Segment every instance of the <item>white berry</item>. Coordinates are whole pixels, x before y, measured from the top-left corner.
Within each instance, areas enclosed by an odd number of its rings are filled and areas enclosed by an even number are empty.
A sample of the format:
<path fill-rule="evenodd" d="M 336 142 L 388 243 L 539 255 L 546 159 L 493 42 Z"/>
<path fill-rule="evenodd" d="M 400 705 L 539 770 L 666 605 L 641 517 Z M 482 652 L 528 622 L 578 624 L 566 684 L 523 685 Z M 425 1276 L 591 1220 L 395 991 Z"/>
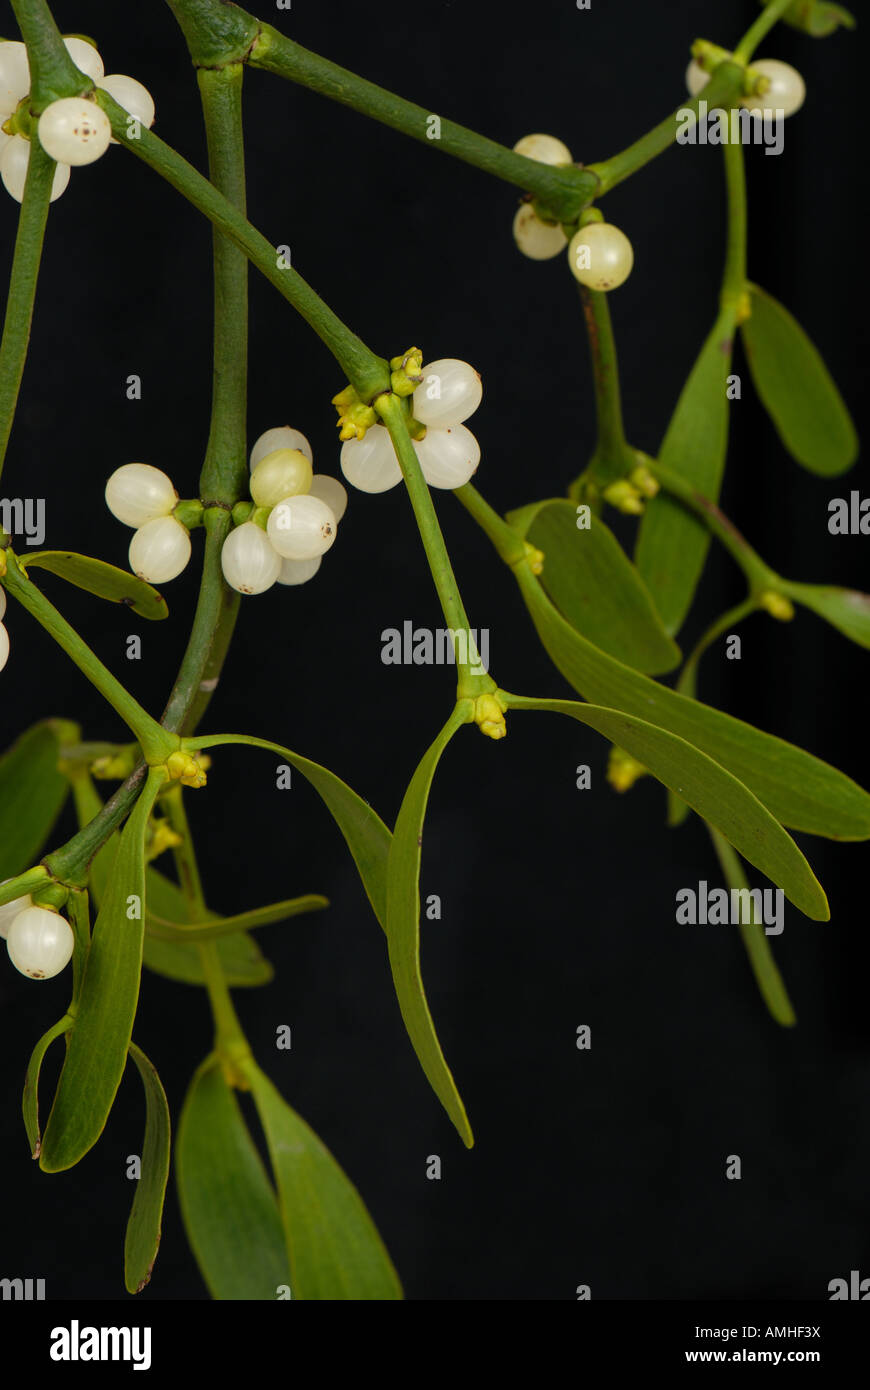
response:
<path fill-rule="evenodd" d="M 685 79 L 687 88 L 691 96 L 697 96 L 710 80 L 710 74 L 701 67 L 696 60 L 692 58 L 686 70 Z"/>
<path fill-rule="evenodd" d="M 0 621 L 0 672 L 4 668 L 8 660 L 10 648 L 9 636 L 4 624 Z"/>
<path fill-rule="evenodd" d="M 96 84 L 101 89 L 107 91 L 112 98 L 142 125 L 149 129 L 153 124 L 155 117 L 155 104 L 151 94 L 145 86 L 132 77 L 122 74 L 109 74 L 99 79 Z"/>
<path fill-rule="evenodd" d="M 82 166 L 93 162 L 107 151 L 111 137 L 111 124 L 107 115 L 95 102 L 81 98 L 65 98 L 49 104 L 38 120 L 37 131 L 41 145 L 52 158 L 72 166 Z"/>
<path fill-rule="evenodd" d="M 402 481 L 402 474 L 388 430 L 382 425 L 376 425 L 368 429 L 363 439 L 350 439 L 343 444 L 340 457 L 341 470 L 347 480 L 357 489 L 369 493 L 380 493 L 390 489 Z"/>
<path fill-rule="evenodd" d="M 258 507 L 273 507 L 284 498 L 309 492 L 313 474 L 310 460 L 298 449 L 280 448 L 266 455 L 256 466 L 251 474 L 250 485 L 251 496 Z"/>
<path fill-rule="evenodd" d="M 76 66 L 96 83 L 102 79 L 104 72 L 104 65 L 101 57 L 96 48 L 85 40 L 75 37 L 64 38 L 64 44 L 69 54 Z"/>
<path fill-rule="evenodd" d="M 555 166 L 573 164 L 573 156 L 567 146 L 558 138 L 544 134 L 530 134 L 520 139 L 513 147 L 514 152 L 533 160 Z"/>
<path fill-rule="evenodd" d="M 474 435 L 462 424 L 440 428 L 428 428 L 425 438 L 414 443 L 424 477 L 432 488 L 454 489 L 467 483 L 476 470 L 480 460 L 480 447 Z"/>
<path fill-rule="evenodd" d="M 316 575 L 322 564 L 322 556 L 318 555 L 312 558 L 301 560 L 283 559 L 278 577 L 278 583 L 287 586 L 295 586 L 307 582 Z"/>
<path fill-rule="evenodd" d="M 480 375 L 466 362 L 455 359 L 441 359 L 423 367 L 424 382 L 413 392 L 412 415 L 424 425 L 438 427 L 461 423 L 472 415 L 480 405 L 482 397 L 482 385 Z"/>
<path fill-rule="evenodd" d="M 10 959 L 17 970 L 34 979 L 50 978 L 60 973 L 70 961 L 74 946 L 73 932 L 65 918 L 56 913 L 40 907 L 30 906 L 19 912 L 10 925 L 7 934 L 7 948 Z"/>
<path fill-rule="evenodd" d="M 161 516 L 147 522 L 135 532 L 129 547 L 129 563 L 131 570 L 148 583 L 163 583 L 175 578 L 182 572 L 188 562 L 191 552 L 191 544 L 188 530 L 172 516 Z"/>
<path fill-rule="evenodd" d="M 30 156 L 30 142 L 19 134 L 6 140 L 0 152 L 0 177 L 6 189 L 16 201 L 21 202 L 23 198 Z M 51 189 L 50 201 L 55 201 L 65 190 L 70 180 L 70 165 L 59 161 L 56 166 Z"/>
<path fill-rule="evenodd" d="M 592 222 L 575 233 L 569 245 L 569 262 L 572 272 L 581 283 L 594 290 L 609 291 L 623 284 L 630 275 L 634 261 L 633 249 L 630 241 L 620 229 L 608 223 Z"/>
<path fill-rule="evenodd" d="M 788 64 L 778 60 L 762 60 L 752 63 L 753 70 L 771 81 L 767 91 L 760 95 L 744 96 L 741 100 L 741 105 L 749 110 L 752 115 L 768 119 L 774 119 L 778 111 L 782 111 L 785 118 L 792 115 L 803 105 L 806 94 L 805 83 L 800 73 Z"/>
<path fill-rule="evenodd" d="M 520 252 L 528 258 L 539 261 L 553 258 L 566 248 L 568 240 L 560 224 L 548 224 L 539 219 L 530 203 L 523 203 L 517 211 L 513 221 L 513 234 L 515 242 Z"/>
<path fill-rule="evenodd" d="M 260 461 L 270 453 L 280 449 L 290 449 L 299 450 L 308 458 L 309 462 L 313 462 L 313 453 L 308 440 L 301 432 L 290 427 L 284 426 L 270 429 L 265 432 L 255 441 L 250 454 L 250 469 L 253 471 Z"/>
<path fill-rule="evenodd" d="M 17 915 L 26 908 L 33 907 L 32 897 L 28 894 L 11 900 L 0 907 L 0 938 L 6 938 L 12 922 Z M 7 878 L 3 883 L 10 882 Z"/>
<path fill-rule="evenodd" d="M 278 578 L 282 560 L 273 547 L 265 531 L 254 522 L 248 521 L 237 527 L 227 536 L 222 549 L 221 560 L 224 577 L 229 585 L 238 592 L 244 594 L 259 594 L 272 587 Z"/>
<path fill-rule="evenodd" d="M 142 463 L 131 463 L 119 467 L 110 477 L 105 488 L 105 497 L 108 508 L 118 520 L 129 526 L 138 527 L 157 517 L 165 516 L 172 512 L 178 500 L 178 494 L 169 477 L 161 469 Z"/>
<path fill-rule="evenodd" d="M 14 112 L 19 103 L 30 92 L 30 81 L 29 66 L 25 44 L 17 41 L 0 42 L 0 119 L 5 120 Z"/>
<path fill-rule="evenodd" d="M 283 558 L 298 560 L 311 559 L 326 552 L 334 542 L 337 524 L 332 510 L 321 499 L 305 494 L 284 499 L 274 507 L 268 519 L 267 528 L 268 537 L 277 553 Z"/>
<path fill-rule="evenodd" d="M 341 520 L 346 510 L 348 499 L 347 491 L 338 480 L 329 475 L 321 474 L 314 474 L 308 492 L 310 496 L 317 497 L 325 503 L 333 513 L 337 523 Z"/>

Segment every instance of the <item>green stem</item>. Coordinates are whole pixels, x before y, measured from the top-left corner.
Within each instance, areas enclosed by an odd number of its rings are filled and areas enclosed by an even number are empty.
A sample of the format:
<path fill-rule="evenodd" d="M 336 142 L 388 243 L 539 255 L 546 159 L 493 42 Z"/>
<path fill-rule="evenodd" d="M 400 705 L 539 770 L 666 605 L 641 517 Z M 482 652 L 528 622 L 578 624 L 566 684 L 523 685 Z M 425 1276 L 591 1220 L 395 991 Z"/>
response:
<path fill-rule="evenodd" d="M 161 722 L 166 729 L 182 734 L 193 734 L 217 685 L 238 614 L 240 597 L 223 580 L 221 558 L 223 543 L 231 527 L 230 514 L 222 508 L 210 508 L 206 513 L 206 541 L 199 595 L 191 633 L 178 675 Z"/>
<path fill-rule="evenodd" d="M 745 64 L 749 62 L 759 44 L 793 4 L 795 0 L 771 0 L 746 33 L 734 50 L 734 58 Z"/>
<path fill-rule="evenodd" d="M 470 482 L 454 490 L 454 494 L 490 540 L 499 556 L 506 565 L 512 567 L 528 558 L 529 549 L 521 536 L 491 506 Z"/>
<path fill-rule="evenodd" d="M 70 1012 L 74 1010 L 79 998 L 91 938 L 90 929 L 88 892 L 84 889 L 73 889 L 69 895 L 65 910 L 74 934 L 74 947 L 72 960 L 73 976 L 72 1002 Z"/>
<path fill-rule="evenodd" d="M 182 786 L 175 784 L 165 790 L 161 799 L 161 807 L 165 810 L 169 824 L 180 838 L 181 843 L 173 847 L 173 854 L 181 888 L 187 901 L 191 919 L 195 924 L 208 922 L 208 911 L 196 854 L 184 803 Z"/>
<path fill-rule="evenodd" d="M 709 499 L 695 489 L 692 484 L 675 472 L 650 459 L 647 466 L 665 491 L 679 500 L 698 517 L 729 553 L 745 574 L 752 598 L 767 592 L 784 592 L 779 577 L 766 565 L 724 513 Z"/>
<path fill-rule="evenodd" d="M 796 1023 L 796 1016 L 761 923 L 756 920 L 750 923 L 740 920 L 739 928 L 757 984 L 768 1009 L 774 1020 L 783 1026 L 790 1027 Z M 749 885 L 739 857 L 727 840 L 711 825 L 705 822 L 727 883 L 731 889 L 746 890 Z"/>
<path fill-rule="evenodd" d="M 148 768 L 144 762 L 139 765 L 125 782 L 103 806 L 99 813 L 67 842 L 45 858 L 44 862 L 47 868 L 59 881 L 70 885 L 83 886 L 87 883 L 90 862 L 126 818 L 135 803 L 147 777 Z"/>
<path fill-rule="evenodd" d="M 696 692 L 696 680 L 698 664 L 702 655 L 719 637 L 758 609 L 759 605 L 754 598 L 748 598 L 722 615 L 709 627 L 699 640 L 685 663 L 676 686 L 677 691 L 693 698 Z"/>
<path fill-rule="evenodd" d="M 76 67 L 64 45 L 61 34 L 45 0 L 12 0 L 12 7 L 27 48 L 31 79 L 30 109 L 38 115 L 54 100 L 75 96 L 94 87 L 92 81 Z"/>
<path fill-rule="evenodd" d="M 0 907 L 19 897 L 23 897 L 40 888 L 47 886 L 49 879 L 49 872 L 43 865 L 39 865 L 12 879 L 7 882 L 0 884 Z"/>
<path fill-rule="evenodd" d="M 747 276 L 747 253 L 748 219 L 744 152 L 741 143 L 727 140 L 722 144 L 725 167 L 728 216 L 726 258 L 719 304 L 723 310 L 739 305 L 744 294 Z"/>
<path fill-rule="evenodd" d="M 55 164 L 35 140 L 31 146 L 31 154 L 19 218 L 0 352 L 0 475 L 2 471 L 12 426 L 29 343 L 35 297 Z"/>
<path fill-rule="evenodd" d="M 599 481 L 604 484 L 624 475 L 636 460 L 626 441 L 623 421 L 618 358 L 607 294 L 580 286 L 593 370 L 598 435 L 592 468 Z"/>

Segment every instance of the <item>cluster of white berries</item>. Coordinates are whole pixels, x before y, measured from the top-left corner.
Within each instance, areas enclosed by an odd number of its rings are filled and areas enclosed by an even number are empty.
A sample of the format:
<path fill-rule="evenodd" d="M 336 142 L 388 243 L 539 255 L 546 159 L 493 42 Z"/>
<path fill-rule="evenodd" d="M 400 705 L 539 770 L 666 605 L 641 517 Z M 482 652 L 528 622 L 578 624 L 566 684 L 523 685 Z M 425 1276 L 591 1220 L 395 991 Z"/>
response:
<path fill-rule="evenodd" d="M 787 63 L 772 59 L 763 59 L 751 63 L 752 70 L 769 81 L 769 88 L 761 95 L 743 96 L 738 103 L 754 116 L 764 119 L 773 119 L 780 110 L 785 118 L 793 114 L 803 105 L 806 94 L 805 84 L 801 74 Z M 691 96 L 697 96 L 709 82 L 711 76 L 693 59 L 686 70 L 686 84 Z"/>
<path fill-rule="evenodd" d="M 633 267 L 634 257 L 631 242 L 619 228 L 603 221 L 592 221 L 577 231 L 569 241 L 561 224 L 543 221 L 537 214 L 532 204 L 527 201 L 521 205 L 514 218 L 513 233 L 518 249 L 528 258 L 535 260 L 551 259 L 567 249 L 569 266 L 576 279 L 589 288 L 606 292 L 618 287 L 626 281 Z M 533 160 L 555 166 L 567 166 L 573 163 L 572 153 L 562 141 L 550 135 L 534 134 L 521 138 L 514 147 L 515 152 Z"/>
<path fill-rule="evenodd" d="M 411 416 L 425 427 L 425 436 L 413 442 L 423 475 L 430 487 L 453 490 L 468 482 L 480 462 L 480 447 L 476 438 L 463 422 L 471 416 L 482 401 L 481 377 L 468 363 L 455 359 L 441 359 L 421 368 L 424 379 L 412 394 Z M 371 494 L 386 491 L 402 481 L 402 474 L 388 430 L 381 424 L 367 429 L 363 438 L 347 440 L 342 447 L 340 465 L 345 478 L 357 489 Z"/>
<path fill-rule="evenodd" d="M 33 979 L 46 979 L 57 975 L 66 967 L 72 956 L 74 945 L 73 931 L 65 918 L 55 911 L 34 905 L 30 894 L 0 905 L 0 937 L 6 938 L 9 957 L 16 969 Z"/>
<path fill-rule="evenodd" d="M 91 163 L 105 153 L 110 143 L 117 143 L 112 136 L 109 118 L 95 102 L 87 97 L 63 98 L 50 104 L 40 116 L 37 126 L 39 141 L 45 150 L 57 163 L 51 193 L 52 202 L 64 192 L 70 179 L 70 167 Z M 104 74 L 103 62 L 96 48 L 81 37 L 69 37 L 63 41 L 75 65 L 99 88 L 103 89 L 141 125 L 151 127 L 155 116 L 154 102 L 148 90 L 134 78 L 121 74 Z M 7 122 L 30 92 L 30 70 L 25 45 L 20 42 L 0 42 L 0 124 Z M 0 130 L 0 177 L 8 192 L 18 201 L 22 201 L 30 156 L 30 141 L 20 133 L 10 134 Z"/>
<path fill-rule="evenodd" d="M 191 552 L 189 530 L 172 515 L 178 501 L 178 494 L 169 477 L 159 469 L 143 463 L 130 463 L 119 468 L 110 476 L 105 489 L 106 502 L 113 515 L 124 524 L 136 528 L 129 549 L 130 570 L 149 583 L 163 583 L 177 577 L 187 565 Z"/>
<path fill-rule="evenodd" d="M 260 594 L 276 584 L 297 585 L 307 582 L 319 571 L 323 555 L 332 546 L 347 505 L 347 493 L 338 480 L 326 474 L 314 474 L 312 449 L 304 434 L 288 426 L 270 428 L 256 440 L 250 455 L 250 493 L 256 509 L 255 516 L 235 527 L 226 538 L 222 551 L 222 568 L 227 584 L 242 594 Z"/>

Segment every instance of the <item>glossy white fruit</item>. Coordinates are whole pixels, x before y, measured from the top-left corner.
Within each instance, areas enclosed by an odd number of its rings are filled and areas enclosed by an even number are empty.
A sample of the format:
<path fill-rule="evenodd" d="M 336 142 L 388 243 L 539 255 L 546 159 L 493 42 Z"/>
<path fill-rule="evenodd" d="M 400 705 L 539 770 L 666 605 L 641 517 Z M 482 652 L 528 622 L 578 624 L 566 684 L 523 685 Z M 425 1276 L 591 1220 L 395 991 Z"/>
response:
<path fill-rule="evenodd" d="M 134 533 L 129 549 L 129 563 L 131 570 L 149 583 L 163 583 L 175 578 L 182 572 L 188 562 L 191 552 L 191 542 L 188 530 L 172 516 L 161 516 L 147 522 Z"/>
<path fill-rule="evenodd" d="M 459 424 L 442 428 L 428 428 L 425 438 L 415 442 L 415 447 L 425 479 L 432 488 L 454 489 L 467 483 L 476 470 L 480 460 L 480 447 L 473 433 L 463 425 Z"/>
<path fill-rule="evenodd" d="M 290 427 L 283 427 L 275 427 L 266 431 L 255 441 L 250 454 L 250 467 L 252 471 L 268 454 L 279 449 L 292 449 L 301 451 L 313 463 L 312 450 L 308 440 L 301 432 Z"/>
<path fill-rule="evenodd" d="M 40 116 L 37 126 L 38 137 L 45 151 L 53 158 L 74 167 L 90 164 L 105 154 L 111 140 L 111 126 L 108 116 L 95 102 L 81 98 L 65 98 L 50 104 Z"/>
<path fill-rule="evenodd" d="M 15 898 L 0 907 L 0 938 L 6 938 L 12 922 L 17 915 L 26 908 L 33 907 L 32 897 L 28 894 L 22 897 Z M 4 883 L 11 881 L 7 879 Z"/>
<path fill-rule="evenodd" d="M 267 533 L 273 547 L 282 558 L 298 560 L 311 559 L 326 552 L 334 542 L 337 524 L 333 512 L 323 501 L 306 493 L 285 499 L 273 508 L 267 523 Z"/>
<path fill-rule="evenodd" d="M 686 69 L 685 78 L 687 88 L 691 96 L 697 96 L 710 80 L 710 75 L 693 58 Z"/>
<path fill-rule="evenodd" d="M 56 913 L 37 906 L 30 906 L 19 913 L 10 924 L 7 935 L 7 948 L 10 959 L 17 970 L 34 979 L 50 978 L 60 973 L 70 961 L 74 946 L 73 932 L 65 918 Z"/>
<path fill-rule="evenodd" d="M 340 457 L 341 470 L 347 480 L 357 489 L 369 493 L 380 493 L 390 489 L 402 481 L 402 474 L 387 428 L 382 425 L 376 425 L 367 430 L 364 439 L 350 439 L 343 444 Z"/>
<path fill-rule="evenodd" d="M 573 161 L 573 156 L 567 146 L 558 138 L 544 134 L 530 134 L 517 141 L 513 148 L 515 152 L 528 158 L 551 165 L 570 165 Z"/>
<path fill-rule="evenodd" d="M 251 474 L 250 485 L 251 496 L 258 507 L 273 507 L 284 498 L 309 492 L 313 474 L 310 461 L 299 449 L 281 448 L 266 455 L 256 466 Z"/>
<path fill-rule="evenodd" d="M 303 560 L 283 559 L 277 583 L 287 586 L 293 586 L 302 584 L 314 577 L 321 567 L 322 561 L 322 555 Z"/>
<path fill-rule="evenodd" d="M 633 249 L 630 241 L 620 229 L 608 223 L 592 222 L 575 233 L 569 245 L 569 262 L 572 272 L 581 283 L 594 290 L 607 292 L 622 285 L 631 273 L 634 261 Z"/>
<path fill-rule="evenodd" d="M 130 463 L 120 467 L 109 477 L 105 491 L 105 497 L 108 508 L 117 519 L 129 526 L 138 527 L 157 517 L 168 515 L 174 508 L 178 500 L 178 495 L 169 477 L 161 469 L 142 463 Z"/>
<path fill-rule="evenodd" d="M 8 660 L 10 648 L 9 636 L 4 624 L 0 621 L 0 671 L 2 671 Z"/>
<path fill-rule="evenodd" d="M 803 105 L 806 94 L 805 83 L 800 73 L 788 64 L 778 60 L 764 59 L 752 63 L 752 68 L 759 74 L 769 79 L 771 86 L 762 95 L 744 96 L 740 103 L 754 115 L 767 119 L 774 119 L 780 109 L 785 118 L 793 114 Z"/>
<path fill-rule="evenodd" d="M 104 66 L 101 56 L 95 47 L 83 39 L 74 37 L 64 38 L 64 44 L 69 54 L 76 66 L 96 83 L 104 76 Z"/>
<path fill-rule="evenodd" d="M 437 427 L 458 424 L 470 417 L 480 405 L 482 397 L 482 385 L 480 375 L 466 362 L 455 359 L 440 359 L 423 367 L 424 382 L 413 392 L 412 415 L 423 424 Z"/>
<path fill-rule="evenodd" d="M 346 510 L 348 499 L 347 493 L 341 482 L 329 475 L 314 473 L 309 491 L 309 495 L 317 497 L 325 503 L 333 513 L 337 523 L 341 520 Z"/>
<path fill-rule="evenodd" d="M 513 237 L 520 252 L 528 258 L 538 261 L 554 258 L 569 244 L 561 225 L 545 223 L 537 217 L 531 204 L 525 203 L 518 209 L 513 221 Z"/>
<path fill-rule="evenodd" d="M 229 585 L 241 594 L 256 594 L 264 592 L 277 581 L 282 562 L 261 526 L 249 521 L 237 527 L 227 536 L 222 549 L 221 559 L 224 576 Z"/>
<path fill-rule="evenodd" d="M 153 125 L 155 117 L 155 104 L 151 94 L 145 86 L 132 77 L 122 74 L 109 74 L 100 78 L 96 85 L 109 93 L 115 101 L 147 128 Z"/>
<path fill-rule="evenodd" d="M 22 99 L 29 93 L 30 87 L 29 65 L 25 45 L 17 41 L 0 42 L 0 120 L 6 120 L 14 111 Z"/>
<path fill-rule="evenodd" d="M 16 201 L 22 202 L 30 156 L 30 141 L 19 135 L 7 139 L 0 150 L 0 177 L 6 189 Z M 70 180 L 70 166 L 66 163 L 58 163 L 55 170 L 50 197 L 50 201 L 55 201 L 65 190 Z"/>

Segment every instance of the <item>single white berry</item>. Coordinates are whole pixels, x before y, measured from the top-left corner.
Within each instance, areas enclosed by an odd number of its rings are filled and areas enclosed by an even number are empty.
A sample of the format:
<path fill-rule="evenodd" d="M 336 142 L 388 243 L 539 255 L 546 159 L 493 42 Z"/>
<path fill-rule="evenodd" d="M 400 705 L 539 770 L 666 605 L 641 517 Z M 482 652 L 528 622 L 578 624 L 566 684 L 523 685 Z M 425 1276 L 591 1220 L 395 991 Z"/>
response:
<path fill-rule="evenodd" d="M 253 470 L 250 481 L 250 495 L 258 507 L 273 507 L 283 498 L 309 492 L 313 474 L 310 460 L 298 449 L 280 448 L 266 455 Z"/>
<path fill-rule="evenodd" d="M 33 907 L 32 897 L 28 894 L 11 900 L 0 907 L 0 938 L 6 938 L 12 922 L 17 915 L 26 908 Z M 3 883 L 10 882 L 7 878 Z"/>
<path fill-rule="evenodd" d="M 101 57 L 96 48 L 85 40 L 75 37 L 64 38 L 64 44 L 69 54 L 76 66 L 96 83 L 104 76 L 104 65 Z"/>
<path fill-rule="evenodd" d="M 467 483 L 476 470 L 480 460 L 480 447 L 473 433 L 463 424 L 440 428 L 429 427 L 424 438 L 414 443 L 424 477 L 432 488 L 454 489 Z"/>
<path fill-rule="evenodd" d="M 74 946 L 73 932 L 65 918 L 45 908 L 30 906 L 19 912 L 10 925 L 7 934 L 7 948 L 10 959 L 17 970 L 34 979 L 50 978 L 60 973 L 70 961 Z"/>
<path fill-rule="evenodd" d="M 314 474 L 308 492 L 310 496 L 317 497 L 325 503 L 333 513 L 337 523 L 341 520 L 346 510 L 348 499 L 347 491 L 338 480 L 329 475 L 321 474 Z"/>
<path fill-rule="evenodd" d="M 531 134 L 521 138 L 513 147 L 515 152 L 528 158 L 551 165 L 569 165 L 573 163 L 573 156 L 567 146 L 558 138 L 544 134 Z"/>
<path fill-rule="evenodd" d="M 221 560 L 224 577 L 229 585 L 238 592 L 244 594 L 259 594 L 272 587 L 278 578 L 282 560 L 273 547 L 265 531 L 254 522 L 248 521 L 237 527 L 228 535 L 222 548 Z"/>
<path fill-rule="evenodd" d="M 686 70 L 685 79 L 687 89 L 692 97 L 699 94 L 710 80 L 710 74 L 703 69 L 696 60 L 692 58 Z"/>
<path fill-rule="evenodd" d="M 30 79 L 28 58 L 24 43 L 16 41 L 0 42 L 0 119 L 5 120 L 14 112 L 19 103 L 30 92 Z"/>
<path fill-rule="evenodd" d="M 423 367 L 424 382 L 413 392 L 412 415 L 424 425 L 438 427 L 461 423 L 472 415 L 480 405 L 482 397 L 482 385 L 480 375 L 466 362 L 455 359 L 441 359 Z"/>
<path fill-rule="evenodd" d="M 565 249 L 569 241 L 560 224 L 548 224 L 539 219 L 530 203 L 523 203 L 517 211 L 513 221 L 513 234 L 515 242 L 520 252 L 528 258 L 539 261 L 553 258 Z"/>
<path fill-rule="evenodd" d="M 148 583 L 162 583 L 176 578 L 183 570 L 188 562 L 191 552 L 191 543 L 188 530 L 172 516 L 160 516 L 147 522 L 134 533 L 129 549 L 129 564 L 132 571 Z"/>
<path fill-rule="evenodd" d="M 157 517 L 165 516 L 172 512 L 178 500 L 178 494 L 169 477 L 161 469 L 142 463 L 130 463 L 120 467 L 109 477 L 105 491 L 105 497 L 108 508 L 118 520 L 131 527 L 138 527 Z"/>
<path fill-rule="evenodd" d="M 313 462 L 313 453 L 308 440 L 301 432 L 290 427 L 285 426 L 271 428 L 265 432 L 255 441 L 250 454 L 250 467 L 251 471 L 270 453 L 280 449 L 288 449 L 299 450 L 308 458 L 309 462 Z"/>
<path fill-rule="evenodd" d="M 10 648 L 9 636 L 4 624 L 0 621 L 0 672 L 4 668 L 8 660 Z"/>
<path fill-rule="evenodd" d="M 630 241 L 620 229 L 610 223 L 592 222 L 573 235 L 569 247 L 569 262 L 572 272 L 581 283 L 594 290 L 609 291 L 623 284 L 630 275 L 634 261 L 633 249 Z"/>
<path fill-rule="evenodd" d="M 341 470 L 347 480 L 357 489 L 369 493 L 380 493 L 390 489 L 402 481 L 402 474 L 388 430 L 382 425 L 376 425 L 367 430 L 363 439 L 350 439 L 343 444 L 340 457 Z"/>
<path fill-rule="evenodd" d="M 317 556 L 302 560 L 286 559 L 281 560 L 281 567 L 277 582 L 282 585 L 289 586 L 299 585 L 309 581 L 320 569 L 322 562 L 322 555 Z"/>
<path fill-rule="evenodd" d="M 333 513 L 326 503 L 306 493 L 285 499 L 275 506 L 270 514 L 267 525 L 267 533 L 273 547 L 282 558 L 301 560 L 311 559 L 326 552 L 334 542 L 337 524 Z"/>
<path fill-rule="evenodd" d="M 72 166 L 80 166 L 92 163 L 107 151 L 111 137 L 111 124 L 107 115 L 96 103 L 85 98 L 64 98 L 50 104 L 38 119 L 37 131 L 41 145 L 52 158 Z"/>
<path fill-rule="evenodd" d="M 95 84 L 101 89 L 107 91 L 112 98 L 142 125 L 149 129 L 153 124 L 155 117 L 155 104 L 151 94 L 145 86 L 132 77 L 122 74 L 109 74 L 99 79 Z"/>
<path fill-rule="evenodd" d="M 744 96 L 741 100 L 741 105 L 750 111 L 752 115 L 767 119 L 774 119 L 778 111 L 782 111 L 785 118 L 793 114 L 804 104 L 806 93 L 804 80 L 798 71 L 785 62 L 771 59 L 752 62 L 752 70 L 771 81 L 767 91 L 760 95 Z"/>
<path fill-rule="evenodd" d="M 7 139 L 0 151 L 0 177 L 6 189 L 16 201 L 21 202 L 23 198 L 30 156 L 30 141 L 19 135 Z M 50 201 L 55 201 L 65 190 L 70 180 L 70 165 L 59 161 L 56 166 L 51 189 Z"/>

